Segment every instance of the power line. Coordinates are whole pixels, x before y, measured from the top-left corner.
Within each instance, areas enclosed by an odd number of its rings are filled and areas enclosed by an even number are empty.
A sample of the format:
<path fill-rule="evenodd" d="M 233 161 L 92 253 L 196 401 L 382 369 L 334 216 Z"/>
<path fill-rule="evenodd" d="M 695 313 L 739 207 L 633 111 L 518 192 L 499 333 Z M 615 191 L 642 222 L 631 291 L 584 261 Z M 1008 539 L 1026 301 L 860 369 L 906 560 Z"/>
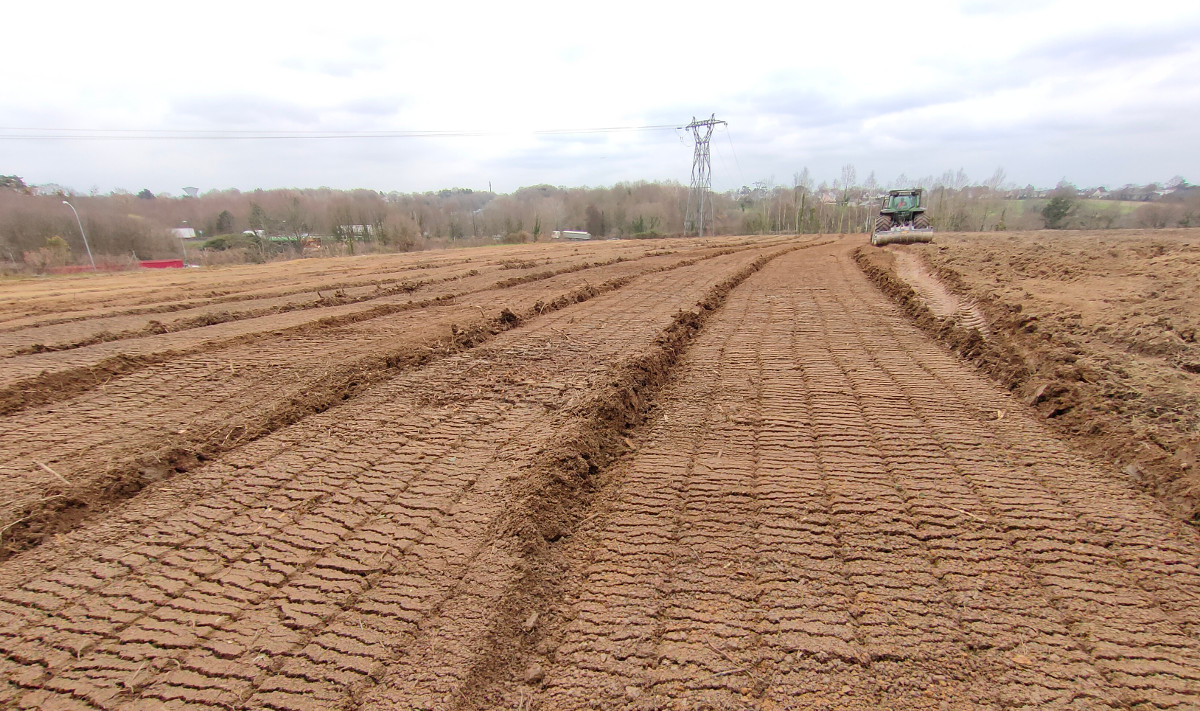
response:
<path fill-rule="evenodd" d="M 671 130 L 677 128 L 672 125 L 644 125 L 640 126 L 615 126 L 580 128 L 559 128 L 528 130 L 461 130 L 447 131 L 425 130 L 391 131 L 302 131 L 213 129 L 209 130 L 148 129 L 47 128 L 38 127 L 0 127 L 0 140 L 112 140 L 119 141 L 140 140 L 303 140 L 372 139 L 451 138 L 508 135 L 536 135 L 555 136 L 624 133 Z"/>
<path fill-rule="evenodd" d="M 739 174 L 740 182 L 745 185 L 745 180 L 744 175 L 740 166 L 740 161 L 739 161 L 731 139 L 731 135 L 728 128 L 728 123 L 725 126 L 725 133 L 732 152 L 735 163 Z"/>

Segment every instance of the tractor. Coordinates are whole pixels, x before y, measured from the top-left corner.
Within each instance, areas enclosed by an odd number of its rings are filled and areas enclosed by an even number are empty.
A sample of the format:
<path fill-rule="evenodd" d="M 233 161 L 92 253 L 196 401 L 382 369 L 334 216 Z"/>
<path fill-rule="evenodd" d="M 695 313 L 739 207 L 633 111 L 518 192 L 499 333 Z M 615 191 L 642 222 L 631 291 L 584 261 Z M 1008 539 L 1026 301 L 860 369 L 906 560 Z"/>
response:
<path fill-rule="evenodd" d="M 877 246 L 895 243 L 903 244 L 932 241 L 934 232 L 922 202 L 923 190 L 919 188 L 899 190 L 890 190 L 888 196 L 884 198 L 878 218 L 868 220 L 867 231 L 871 233 L 871 244 Z"/>

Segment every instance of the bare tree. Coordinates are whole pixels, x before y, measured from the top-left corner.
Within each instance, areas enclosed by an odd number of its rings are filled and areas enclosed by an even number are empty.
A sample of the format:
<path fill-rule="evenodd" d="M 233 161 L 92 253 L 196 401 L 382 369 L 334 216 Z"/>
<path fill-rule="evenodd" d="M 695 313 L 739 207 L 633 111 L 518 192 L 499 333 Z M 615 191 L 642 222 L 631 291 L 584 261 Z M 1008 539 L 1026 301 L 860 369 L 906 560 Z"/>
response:
<path fill-rule="evenodd" d="M 999 190 L 1004 185 L 1006 178 L 1006 173 L 1003 167 L 997 167 L 996 171 L 993 174 L 984 184 L 990 191 L 995 192 Z"/>
<path fill-rule="evenodd" d="M 842 193 L 841 204 L 848 204 L 851 190 L 856 186 L 857 180 L 857 173 L 854 164 L 844 164 L 841 170 L 841 177 Z"/>

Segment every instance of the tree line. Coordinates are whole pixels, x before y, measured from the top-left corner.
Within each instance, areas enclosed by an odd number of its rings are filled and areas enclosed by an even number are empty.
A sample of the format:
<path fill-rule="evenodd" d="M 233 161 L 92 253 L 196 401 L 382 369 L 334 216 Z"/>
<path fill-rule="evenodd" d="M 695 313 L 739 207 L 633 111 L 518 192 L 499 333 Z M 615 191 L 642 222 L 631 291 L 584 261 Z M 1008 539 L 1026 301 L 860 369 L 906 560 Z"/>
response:
<path fill-rule="evenodd" d="M 78 211 L 92 251 L 107 260 L 178 258 L 192 245 L 191 260 L 206 263 L 272 259 L 305 253 L 342 254 L 546 240 L 554 230 L 586 230 L 596 238 L 683 235 L 690 188 L 677 182 L 629 182 L 598 188 L 536 185 L 505 194 L 457 188 L 421 193 L 406 193 L 332 189 L 214 190 L 190 198 L 120 190 L 105 194 L 80 195 L 64 190 L 49 194 L 26 185 L 19 176 L 0 176 L 0 257 L 14 267 L 80 262 L 87 258 L 75 216 L 61 201 L 68 198 Z M 1061 228 L 1096 229 L 1200 225 L 1200 192 L 1178 177 L 1166 186 L 1127 186 L 1100 199 L 1063 181 L 1052 192 L 1012 186 L 1001 169 L 984 181 L 972 182 L 962 170 L 915 179 L 899 176 L 890 187 L 925 187 L 925 203 L 935 229 L 953 231 Z M 732 191 L 711 193 L 717 234 L 847 233 L 864 231 L 878 213 L 879 199 L 886 191 L 872 173 L 861 181 L 854 166 L 845 165 L 836 180 L 816 182 L 805 167 L 785 185 L 767 179 Z M 199 238 L 182 244 L 172 229 L 194 229 Z M 1120 199 L 1122 194 L 1147 200 L 1144 205 Z"/>

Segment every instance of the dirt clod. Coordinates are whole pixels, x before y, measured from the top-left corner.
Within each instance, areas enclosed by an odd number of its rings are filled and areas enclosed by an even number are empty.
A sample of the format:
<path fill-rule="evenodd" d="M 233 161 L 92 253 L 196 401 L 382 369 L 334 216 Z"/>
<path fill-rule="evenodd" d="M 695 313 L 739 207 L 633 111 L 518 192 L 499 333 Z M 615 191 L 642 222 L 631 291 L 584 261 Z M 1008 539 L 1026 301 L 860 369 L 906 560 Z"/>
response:
<path fill-rule="evenodd" d="M 525 682 L 528 684 L 541 684 L 545 678 L 545 671 L 540 664 L 534 663 L 527 668 L 524 675 Z"/>

